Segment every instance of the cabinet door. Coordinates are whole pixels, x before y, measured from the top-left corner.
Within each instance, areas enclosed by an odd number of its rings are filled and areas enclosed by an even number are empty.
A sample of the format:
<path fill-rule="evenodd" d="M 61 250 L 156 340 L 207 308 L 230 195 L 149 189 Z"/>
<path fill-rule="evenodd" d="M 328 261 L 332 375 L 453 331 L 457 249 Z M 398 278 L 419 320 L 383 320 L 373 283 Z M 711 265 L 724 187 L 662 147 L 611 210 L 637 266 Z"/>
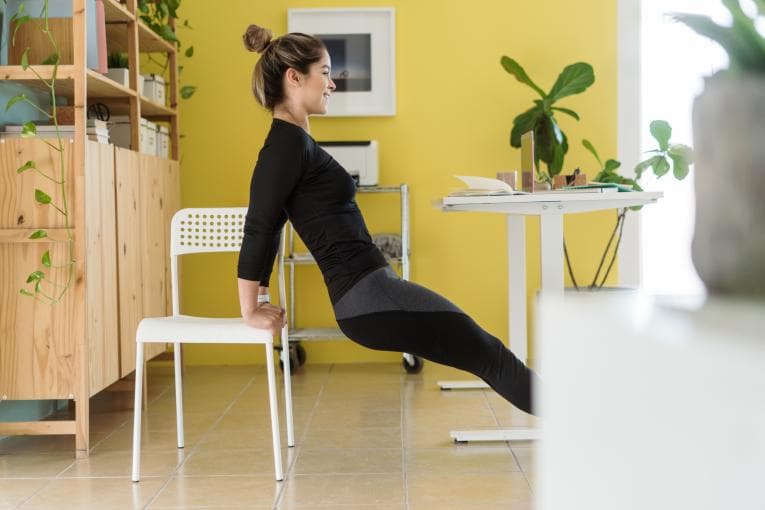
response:
<path fill-rule="evenodd" d="M 34 161 L 39 169 L 59 179 L 60 155 L 40 140 L 19 140 L 0 141 L 0 394 L 10 399 L 45 399 L 66 398 L 75 393 L 75 355 L 78 321 L 82 321 L 83 298 L 82 287 L 73 284 L 60 303 L 54 305 L 19 294 L 19 289 L 31 287 L 25 283 L 28 275 L 37 270 L 43 270 L 47 276 L 41 290 L 51 295 L 67 281 L 68 273 L 65 268 L 68 257 L 64 217 L 50 206 L 37 204 L 35 200 L 35 188 L 50 194 L 53 204 L 61 205 L 63 201 L 60 187 L 35 171 L 27 171 L 20 174 L 16 170 L 29 161 Z M 73 218 L 72 146 L 65 142 L 63 156 L 67 169 L 66 184 L 70 213 Z M 34 241 L 29 240 L 29 235 L 37 229 L 47 229 L 49 237 Z M 40 264 L 45 251 L 50 251 L 52 270 Z"/>
<path fill-rule="evenodd" d="M 135 370 L 135 333 L 138 324 L 143 317 L 163 316 L 171 313 L 168 307 L 169 281 L 169 220 L 174 210 L 169 212 L 168 207 L 177 207 L 179 191 L 178 184 L 178 163 L 167 159 L 143 155 L 128 150 L 117 148 L 115 154 L 115 166 L 117 185 L 118 263 L 119 278 L 121 377 Z M 145 351 L 147 360 L 165 351 L 165 344 L 148 344 Z"/>
<path fill-rule="evenodd" d="M 93 395 L 120 378 L 119 365 L 118 285 L 117 276 L 115 179 L 114 166 L 114 146 L 86 141 L 85 186 L 86 238 L 86 332 L 89 346 L 90 382 L 90 394 Z"/>

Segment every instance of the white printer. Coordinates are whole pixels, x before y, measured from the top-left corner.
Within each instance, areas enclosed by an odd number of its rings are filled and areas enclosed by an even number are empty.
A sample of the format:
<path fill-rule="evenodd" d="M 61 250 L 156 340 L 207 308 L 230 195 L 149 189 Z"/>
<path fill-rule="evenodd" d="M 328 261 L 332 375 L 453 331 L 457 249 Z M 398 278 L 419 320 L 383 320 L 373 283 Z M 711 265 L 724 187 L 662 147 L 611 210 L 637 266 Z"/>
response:
<path fill-rule="evenodd" d="M 358 186 L 374 186 L 378 184 L 379 177 L 378 168 L 378 145 L 376 140 L 370 141 L 319 141 L 318 144 L 332 156 L 356 181 Z"/>

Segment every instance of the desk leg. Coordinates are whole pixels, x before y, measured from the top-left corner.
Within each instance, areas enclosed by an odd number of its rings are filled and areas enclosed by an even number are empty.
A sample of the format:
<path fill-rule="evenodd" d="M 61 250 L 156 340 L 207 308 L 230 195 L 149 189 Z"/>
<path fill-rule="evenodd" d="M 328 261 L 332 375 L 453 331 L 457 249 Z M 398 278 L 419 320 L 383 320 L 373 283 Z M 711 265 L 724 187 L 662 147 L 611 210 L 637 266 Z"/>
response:
<path fill-rule="evenodd" d="M 549 293 L 553 292 L 562 294 L 564 289 L 564 264 L 563 241 L 563 214 L 540 215 L 540 232 L 541 274 L 541 288 L 544 293 Z"/>
<path fill-rule="evenodd" d="M 525 224 L 526 217 L 521 215 L 507 215 L 507 232 L 508 282 L 508 311 L 509 323 L 508 328 L 510 348 L 521 361 L 528 364 L 527 321 L 526 233 Z"/>

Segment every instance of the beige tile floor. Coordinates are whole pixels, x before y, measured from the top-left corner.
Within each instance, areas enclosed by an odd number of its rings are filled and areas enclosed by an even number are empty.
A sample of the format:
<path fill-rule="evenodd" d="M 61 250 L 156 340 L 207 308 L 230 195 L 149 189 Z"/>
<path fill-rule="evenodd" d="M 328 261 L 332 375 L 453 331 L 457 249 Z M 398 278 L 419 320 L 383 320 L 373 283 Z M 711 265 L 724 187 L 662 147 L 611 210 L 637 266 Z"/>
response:
<path fill-rule="evenodd" d="M 293 378 L 297 446 L 283 451 L 287 475 L 283 483 L 274 482 L 264 367 L 238 366 L 188 368 L 185 380 L 185 407 L 186 449 L 175 448 L 174 396 L 171 373 L 165 363 L 149 363 L 149 402 L 143 425 L 142 482 L 131 483 L 132 393 L 102 392 L 91 401 L 91 456 L 84 460 L 73 459 L 73 437 L 16 437 L 0 441 L 0 508 L 40 508 L 107 509 L 138 508 L 161 509 L 179 508 L 276 509 L 446 510 L 533 509 L 533 443 L 455 445 L 447 434 L 451 428 L 484 428 L 533 425 L 535 420 L 514 408 L 489 391 L 440 392 L 434 383 L 440 379 L 470 378 L 467 374 L 429 363 L 420 375 L 406 375 L 399 364 L 305 365 Z"/>

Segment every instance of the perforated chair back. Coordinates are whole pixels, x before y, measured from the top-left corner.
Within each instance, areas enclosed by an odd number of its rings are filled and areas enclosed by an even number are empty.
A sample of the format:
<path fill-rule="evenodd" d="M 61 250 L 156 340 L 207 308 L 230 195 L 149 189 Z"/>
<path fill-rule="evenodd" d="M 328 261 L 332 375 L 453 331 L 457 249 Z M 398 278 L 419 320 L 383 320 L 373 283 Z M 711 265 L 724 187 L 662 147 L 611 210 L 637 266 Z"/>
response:
<path fill-rule="evenodd" d="M 247 207 L 232 207 L 230 208 L 187 208 L 179 210 L 172 218 L 171 227 L 171 247 L 170 254 L 173 315 L 179 315 L 178 266 L 178 256 L 186 254 L 224 252 L 238 252 L 241 246 L 245 219 Z"/>
<path fill-rule="evenodd" d="M 239 251 L 242 242 L 244 225 L 247 207 L 235 207 L 233 208 L 188 208 L 180 210 L 173 216 L 171 228 L 171 255 L 179 255 L 191 253 Z"/>

